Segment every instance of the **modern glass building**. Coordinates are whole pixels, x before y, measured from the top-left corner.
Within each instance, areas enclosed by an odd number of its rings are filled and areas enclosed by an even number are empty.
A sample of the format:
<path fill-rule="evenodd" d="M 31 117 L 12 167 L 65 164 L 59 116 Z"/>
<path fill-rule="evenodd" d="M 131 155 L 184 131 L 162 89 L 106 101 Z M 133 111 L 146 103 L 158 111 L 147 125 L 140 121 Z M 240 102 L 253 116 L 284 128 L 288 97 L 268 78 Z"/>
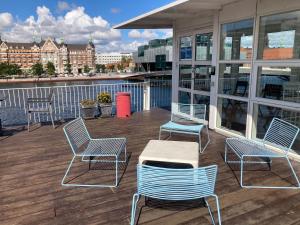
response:
<path fill-rule="evenodd" d="M 173 102 L 200 103 L 208 104 L 209 112 L 209 127 L 223 134 L 231 136 L 242 136 L 255 139 L 263 137 L 273 117 L 278 117 L 293 123 L 300 127 L 300 1 L 294 0 L 202 0 L 180 0 L 118 25 L 117 28 L 173 28 L 173 65 L 172 98 Z M 297 156 L 300 151 L 300 136 L 293 147 Z"/>
<path fill-rule="evenodd" d="M 138 51 L 133 53 L 133 61 L 137 64 L 139 68 L 141 68 L 146 71 L 160 71 L 171 70 L 172 68 L 172 61 L 173 57 L 172 53 L 173 49 L 172 45 L 173 43 L 173 38 L 169 38 L 165 39 L 158 39 L 150 40 L 148 44 L 149 45 L 143 45 L 138 47 Z"/>

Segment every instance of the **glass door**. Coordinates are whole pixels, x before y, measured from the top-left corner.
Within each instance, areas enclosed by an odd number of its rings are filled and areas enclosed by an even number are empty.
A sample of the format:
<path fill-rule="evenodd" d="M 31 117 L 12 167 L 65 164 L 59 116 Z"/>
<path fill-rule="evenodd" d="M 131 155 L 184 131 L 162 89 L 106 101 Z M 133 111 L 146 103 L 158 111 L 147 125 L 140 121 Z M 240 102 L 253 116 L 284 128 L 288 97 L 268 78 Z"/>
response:
<path fill-rule="evenodd" d="M 202 104 L 206 104 L 207 108 L 206 115 L 207 120 L 209 115 L 210 95 L 211 81 L 211 76 L 214 72 L 212 66 L 212 32 L 193 32 L 191 34 L 179 37 L 179 67 L 178 98 L 178 102 L 183 103 Z"/>

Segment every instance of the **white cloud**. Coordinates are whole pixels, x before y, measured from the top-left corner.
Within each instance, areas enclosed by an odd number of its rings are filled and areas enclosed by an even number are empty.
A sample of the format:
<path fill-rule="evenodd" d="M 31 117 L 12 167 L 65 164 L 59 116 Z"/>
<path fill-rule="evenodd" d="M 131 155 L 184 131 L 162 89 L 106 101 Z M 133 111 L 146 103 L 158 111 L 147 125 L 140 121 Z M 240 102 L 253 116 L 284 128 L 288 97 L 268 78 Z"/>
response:
<path fill-rule="evenodd" d="M 22 21 L 18 21 L 12 25 L 12 19 L 8 20 L 6 14 L 0 14 L 0 28 L 11 25 L 11 28 L 2 33 L 5 40 L 12 41 L 28 42 L 32 41 L 34 34 L 43 38 L 51 37 L 59 39 L 64 36 L 64 40 L 68 43 L 87 43 L 91 36 L 93 38 L 96 45 L 108 45 L 110 42 L 121 41 L 121 35 L 120 31 L 112 29 L 109 23 L 100 16 L 94 17 L 89 16 L 85 11 L 84 7 L 77 7 L 65 13 L 65 15 L 55 17 L 47 7 L 43 6 L 38 6 L 36 10 L 36 19 L 33 15 Z M 1 19 L 3 16 L 7 20 Z"/>
<path fill-rule="evenodd" d="M 4 12 L 5 13 L 0 13 L 0 31 L 12 26 L 13 24 L 13 17 L 10 13 Z"/>
<path fill-rule="evenodd" d="M 56 38 L 58 41 L 62 36 L 66 43 L 87 43 L 91 36 L 92 37 L 96 46 L 97 51 L 106 52 L 129 52 L 136 51 L 138 46 L 145 44 L 151 39 L 160 38 L 164 38 L 172 34 L 170 30 L 131 30 L 127 35 L 131 38 L 126 42 L 121 39 L 121 32 L 112 28 L 108 21 L 107 21 L 100 16 L 93 17 L 87 14 L 84 7 L 74 7 L 71 5 L 66 5 L 61 1 L 60 10 L 65 10 L 65 12 L 56 16 L 45 6 L 38 6 L 36 9 L 36 15 L 32 15 L 24 20 L 14 20 L 13 16 L 9 13 L 0 13 L 0 30 L 2 35 L 2 39 L 9 41 L 24 42 L 30 42 L 33 40 L 33 36 L 45 38 L 50 37 Z M 125 38 L 126 41 L 129 38 Z"/>
<path fill-rule="evenodd" d="M 118 8 L 111 8 L 111 13 L 116 14 L 120 13 L 121 10 Z"/>
<path fill-rule="evenodd" d="M 58 1 L 57 6 L 57 11 L 61 12 L 66 11 L 72 9 L 72 5 L 71 7 L 68 2 L 62 1 Z"/>

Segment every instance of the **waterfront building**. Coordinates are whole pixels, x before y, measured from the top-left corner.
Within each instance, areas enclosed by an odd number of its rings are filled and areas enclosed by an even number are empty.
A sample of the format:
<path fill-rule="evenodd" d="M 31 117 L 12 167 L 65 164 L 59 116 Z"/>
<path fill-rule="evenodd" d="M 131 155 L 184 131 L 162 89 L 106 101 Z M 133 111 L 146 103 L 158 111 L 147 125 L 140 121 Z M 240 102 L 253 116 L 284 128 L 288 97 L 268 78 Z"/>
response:
<path fill-rule="evenodd" d="M 87 44 L 67 44 L 63 42 L 59 43 L 55 40 L 51 38 L 47 38 L 47 39 L 40 42 L 24 43 L 9 42 L 0 40 L 0 62 L 5 62 L 18 65 L 24 70 L 29 70 L 31 66 L 38 62 L 42 63 L 45 68 L 47 63 L 51 62 L 55 65 L 56 73 L 61 74 L 67 73 L 67 65 L 70 64 L 71 70 L 73 74 L 77 74 L 83 72 L 85 66 L 88 66 L 91 70 L 95 70 L 95 46 L 91 41 Z"/>
<path fill-rule="evenodd" d="M 123 57 L 132 59 L 132 53 L 96 53 L 95 58 L 96 56 L 96 64 L 104 64 L 102 65 L 113 64 L 120 63 Z"/>
<path fill-rule="evenodd" d="M 172 102 L 206 104 L 209 111 L 209 127 L 216 131 L 229 136 L 242 136 L 254 139 L 262 139 L 273 117 L 279 117 L 300 127 L 300 5 L 300 1 L 290 0 L 272 0 L 178 0 L 160 8 L 144 14 L 116 26 L 119 29 L 173 29 Z M 145 54 L 147 50 L 141 48 L 140 55 Z M 300 144 L 299 136 L 293 149 Z"/>
<path fill-rule="evenodd" d="M 172 46 L 173 42 L 173 38 L 169 38 L 165 39 L 156 39 L 149 41 L 148 45 L 143 45 L 138 47 L 138 51 L 134 52 L 133 55 L 133 60 L 136 65 L 137 68 L 147 71 L 154 71 L 171 70 L 172 68 L 173 47 Z"/>

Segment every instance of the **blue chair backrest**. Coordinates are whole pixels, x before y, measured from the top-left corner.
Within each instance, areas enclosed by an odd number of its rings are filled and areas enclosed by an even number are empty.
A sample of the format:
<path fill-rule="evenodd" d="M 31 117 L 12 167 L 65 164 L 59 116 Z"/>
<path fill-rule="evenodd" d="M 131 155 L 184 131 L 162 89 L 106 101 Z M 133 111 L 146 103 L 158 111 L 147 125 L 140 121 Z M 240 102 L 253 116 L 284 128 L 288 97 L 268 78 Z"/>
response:
<path fill-rule="evenodd" d="M 138 193 L 145 196 L 158 199 L 171 200 L 188 200 L 200 198 L 213 195 L 214 193 L 216 178 L 217 170 L 217 166 L 215 165 L 193 169 L 179 169 L 156 167 L 144 165 L 137 165 L 138 187 Z"/>
<path fill-rule="evenodd" d="M 63 129 L 70 145 L 74 154 L 78 153 L 82 149 L 80 149 L 83 145 L 88 143 L 90 140 L 91 139 L 89 134 L 84 123 L 82 118 L 80 117 L 76 119 L 65 125 Z"/>
<path fill-rule="evenodd" d="M 203 124 L 206 120 L 206 105 L 204 104 L 194 104 L 176 103 L 172 103 L 172 107 L 171 120 L 174 121 L 187 120 Z"/>
<path fill-rule="evenodd" d="M 287 152 L 290 150 L 294 142 L 297 137 L 299 132 L 299 128 L 298 127 L 283 120 L 274 117 L 264 137 L 263 141 L 269 144 L 279 148 Z"/>

